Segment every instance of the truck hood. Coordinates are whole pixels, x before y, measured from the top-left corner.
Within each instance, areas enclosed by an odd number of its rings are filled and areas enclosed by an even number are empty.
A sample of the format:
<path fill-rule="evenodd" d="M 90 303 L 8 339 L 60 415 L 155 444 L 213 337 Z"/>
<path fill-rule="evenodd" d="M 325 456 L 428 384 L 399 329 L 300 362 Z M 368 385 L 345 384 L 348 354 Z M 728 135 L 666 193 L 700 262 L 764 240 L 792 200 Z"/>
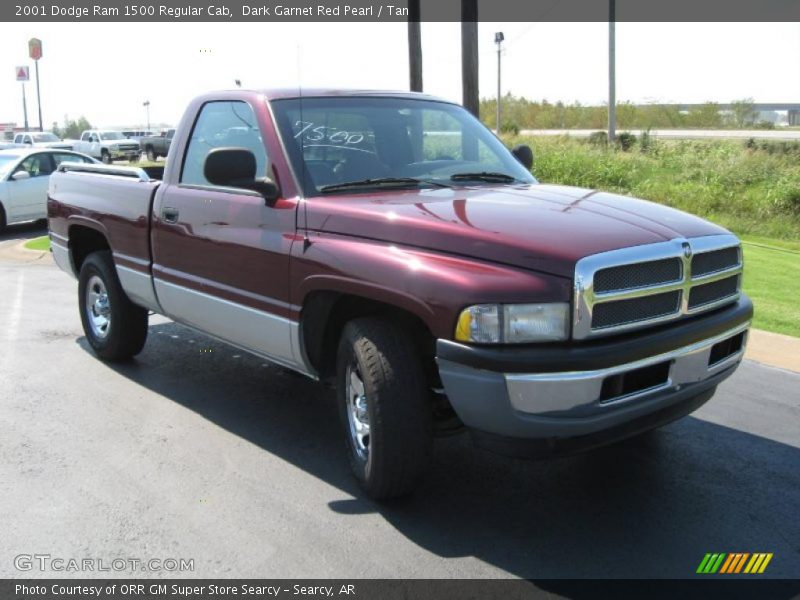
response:
<path fill-rule="evenodd" d="M 581 188 L 538 184 L 490 186 L 391 191 L 317 197 L 308 199 L 306 216 L 300 215 L 300 223 L 306 217 L 309 230 L 371 239 L 384 242 L 459 255 L 572 278 L 576 261 L 585 256 L 621 248 L 664 241 L 680 237 L 695 237 L 728 233 L 726 230 L 700 218 L 653 202 Z"/>

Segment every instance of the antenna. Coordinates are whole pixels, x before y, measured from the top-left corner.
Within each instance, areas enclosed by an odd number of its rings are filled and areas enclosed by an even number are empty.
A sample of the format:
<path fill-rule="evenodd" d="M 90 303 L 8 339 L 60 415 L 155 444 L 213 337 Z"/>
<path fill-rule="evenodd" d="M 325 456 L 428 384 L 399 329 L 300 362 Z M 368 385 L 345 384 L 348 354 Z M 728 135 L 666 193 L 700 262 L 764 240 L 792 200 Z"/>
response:
<path fill-rule="evenodd" d="M 301 178 L 300 184 L 301 192 L 301 201 L 303 204 L 303 247 L 304 253 L 311 244 L 308 232 L 308 224 L 307 199 L 304 189 L 308 176 L 305 155 L 304 141 L 305 135 L 301 134 L 300 140 Z M 304 122 L 303 113 L 302 74 L 301 46 L 298 42 L 297 49 L 298 92 L 299 99 L 300 125 L 302 128 Z"/>

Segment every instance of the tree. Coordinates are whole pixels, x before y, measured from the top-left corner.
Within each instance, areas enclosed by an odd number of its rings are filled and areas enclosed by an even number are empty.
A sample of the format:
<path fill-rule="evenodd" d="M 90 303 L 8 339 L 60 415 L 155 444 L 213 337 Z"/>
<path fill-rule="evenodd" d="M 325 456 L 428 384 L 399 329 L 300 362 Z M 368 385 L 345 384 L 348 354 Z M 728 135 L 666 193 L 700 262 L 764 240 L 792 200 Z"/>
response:
<path fill-rule="evenodd" d="M 75 139 L 79 138 L 82 132 L 89 129 L 93 129 L 91 123 L 83 116 L 79 117 L 78 121 L 72 120 L 65 116 L 63 129 L 59 129 L 59 136 L 65 139 Z"/>
<path fill-rule="evenodd" d="M 756 112 L 753 98 L 746 98 L 744 99 L 736 100 L 731 103 L 731 113 L 735 126 L 741 128 L 747 125 L 751 125 L 755 120 L 756 116 Z"/>
<path fill-rule="evenodd" d="M 702 105 L 691 109 L 686 116 L 686 124 L 691 127 L 706 128 L 718 128 L 722 126 L 723 118 L 718 104 L 713 102 L 707 102 Z"/>

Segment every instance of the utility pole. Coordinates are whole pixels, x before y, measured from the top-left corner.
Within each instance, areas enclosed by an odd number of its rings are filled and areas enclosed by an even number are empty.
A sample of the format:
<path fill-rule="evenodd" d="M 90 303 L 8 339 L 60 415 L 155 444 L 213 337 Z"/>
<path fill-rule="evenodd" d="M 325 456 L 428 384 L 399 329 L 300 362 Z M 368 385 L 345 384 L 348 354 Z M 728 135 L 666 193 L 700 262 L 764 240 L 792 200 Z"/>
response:
<path fill-rule="evenodd" d="M 423 92 L 422 59 L 421 34 L 420 23 L 421 15 L 420 0 L 409 0 L 408 5 L 409 12 L 408 21 L 408 41 L 409 63 L 409 80 L 410 90 L 416 92 Z"/>
<path fill-rule="evenodd" d="M 28 118 L 27 105 L 25 87 L 25 83 L 23 80 L 22 85 L 23 111 L 24 111 L 24 127 L 25 131 L 29 131 L 29 125 Z"/>
<path fill-rule="evenodd" d="M 608 118 L 608 139 L 609 143 L 614 143 L 616 135 L 616 84 L 615 61 L 615 23 L 616 19 L 615 10 L 615 4 L 616 0 L 609 0 L 609 95 Z"/>
<path fill-rule="evenodd" d="M 462 98 L 463 106 L 475 116 L 479 117 L 478 59 L 478 7 L 477 0 L 461 0 L 461 30 L 462 52 Z"/>
<path fill-rule="evenodd" d="M 150 117 L 149 110 L 150 102 L 151 101 L 147 100 L 143 103 L 143 105 L 146 109 L 146 114 L 147 128 L 148 134 L 150 131 Z"/>
<path fill-rule="evenodd" d="M 497 46 L 497 89 L 496 112 L 496 131 L 499 136 L 501 129 L 501 63 L 502 43 L 504 40 L 504 34 L 501 32 L 495 32 L 495 42 Z"/>

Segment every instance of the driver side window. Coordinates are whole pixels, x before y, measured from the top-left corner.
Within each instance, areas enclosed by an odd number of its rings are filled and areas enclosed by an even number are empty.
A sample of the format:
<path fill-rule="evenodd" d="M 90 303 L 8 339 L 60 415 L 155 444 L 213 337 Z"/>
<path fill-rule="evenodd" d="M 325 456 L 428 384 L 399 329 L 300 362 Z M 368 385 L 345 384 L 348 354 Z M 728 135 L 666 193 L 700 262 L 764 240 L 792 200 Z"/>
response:
<path fill-rule="evenodd" d="M 213 185 L 205 178 L 204 171 L 205 159 L 213 148 L 229 147 L 243 148 L 252 152 L 256 159 L 256 173 L 260 176 L 266 175 L 267 156 L 264 143 L 253 111 L 248 103 L 240 101 L 217 101 L 204 104 L 195 123 L 187 148 L 180 180 L 182 184 L 205 186 Z"/>
<path fill-rule="evenodd" d="M 25 171 L 29 174 L 31 178 L 50 175 L 54 169 L 49 155 L 45 154 L 36 154 L 25 159 L 16 170 L 15 172 Z"/>

